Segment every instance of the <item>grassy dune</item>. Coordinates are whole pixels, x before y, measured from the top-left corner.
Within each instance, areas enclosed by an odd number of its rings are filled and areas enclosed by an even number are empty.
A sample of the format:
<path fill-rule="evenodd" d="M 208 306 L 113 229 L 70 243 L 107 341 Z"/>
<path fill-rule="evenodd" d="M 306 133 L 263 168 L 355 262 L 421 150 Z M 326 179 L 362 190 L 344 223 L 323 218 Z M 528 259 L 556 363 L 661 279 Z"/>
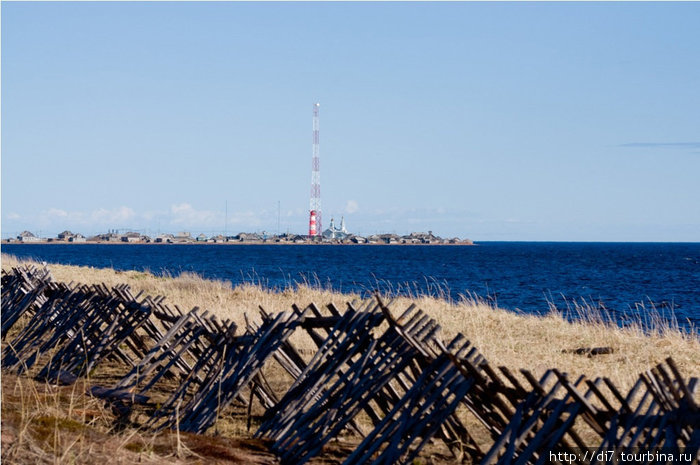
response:
<path fill-rule="evenodd" d="M 627 390 L 641 373 L 671 355 L 685 377 L 700 376 L 700 340 L 669 325 L 658 324 L 654 330 L 644 332 L 638 324 L 623 329 L 605 322 L 605 318 L 590 307 L 577 307 L 585 322 L 569 323 L 555 310 L 543 317 L 518 314 L 497 308 L 476 298 L 463 298 L 457 301 L 420 296 L 395 299 L 391 307 L 396 315 L 413 302 L 440 323 L 444 340 L 461 331 L 496 366 L 503 365 L 512 369 L 527 368 L 537 376 L 553 366 L 573 375 L 608 376 L 623 390 Z M 100 401 L 83 395 L 84 386 L 56 387 L 38 383 L 24 377 L 4 375 L 2 379 L 2 459 L 8 463 L 91 463 L 103 459 L 118 463 L 213 463 L 273 463 L 274 459 L 233 420 L 216 425 L 226 432 L 217 438 L 171 433 L 152 435 L 128 428 L 114 435 L 111 415 Z M 252 284 L 232 286 L 230 282 L 204 279 L 194 274 L 186 273 L 176 277 L 161 277 L 143 272 L 48 264 L 53 278 L 58 281 L 113 285 L 126 283 L 136 292 L 167 296 L 166 303 L 188 310 L 196 306 L 244 326 L 244 314 L 256 320 L 259 305 L 269 312 L 288 310 L 294 302 L 302 308 L 314 301 L 319 307 L 331 302 L 340 309 L 360 296 L 333 292 L 306 284 L 296 284 L 284 290 L 271 291 Z M 611 346 L 615 353 L 590 357 L 561 352 L 566 349 Z M 295 344 L 306 353 L 313 353 L 313 344 L 296 334 Z M 289 380 L 273 379 L 281 370 L 273 368 L 265 371 L 271 382 L 283 386 Z M 2 254 L 2 268 L 7 269 L 20 263 L 16 258 Z M 326 457 L 311 463 L 335 463 Z"/>

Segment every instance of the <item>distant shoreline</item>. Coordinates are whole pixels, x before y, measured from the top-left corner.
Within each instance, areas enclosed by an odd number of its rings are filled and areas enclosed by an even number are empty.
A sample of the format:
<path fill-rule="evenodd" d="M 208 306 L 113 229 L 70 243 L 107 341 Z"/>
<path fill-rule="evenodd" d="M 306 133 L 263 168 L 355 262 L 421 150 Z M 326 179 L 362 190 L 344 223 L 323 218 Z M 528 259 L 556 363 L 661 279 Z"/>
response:
<path fill-rule="evenodd" d="M 44 237 L 25 230 L 14 238 L 6 238 L 1 241 L 5 244 L 19 243 L 28 244 L 50 244 L 57 243 L 82 244 L 86 243 L 101 244 L 237 244 L 248 245 L 277 244 L 281 245 L 298 244 L 327 245 L 474 245 L 470 239 L 457 237 L 443 238 L 432 233 L 414 232 L 408 235 L 398 235 L 394 233 L 375 234 L 365 237 L 348 233 L 343 226 L 339 229 L 331 227 L 321 235 L 312 236 L 295 234 L 241 233 L 231 236 L 220 234 L 212 236 L 208 236 L 203 233 L 195 237 L 189 232 L 180 232 L 176 234 L 160 233 L 155 237 L 138 232 L 132 231 L 120 233 L 116 230 L 111 230 L 107 233 L 88 236 L 66 230 L 54 237 Z"/>
<path fill-rule="evenodd" d="M 142 245 L 165 246 L 194 245 L 229 246 L 264 245 L 275 245 L 286 246 L 303 245 L 326 246 L 436 246 L 472 246 L 477 245 L 470 241 L 463 241 L 455 243 L 363 243 L 341 242 L 331 242 L 309 241 L 302 242 L 262 241 L 239 241 L 217 242 L 196 241 L 186 242 L 131 242 L 97 241 L 74 242 L 62 241 L 35 241 L 31 242 L 13 241 L 2 240 L 1 245 L 73 245 L 77 246 L 88 245 L 104 245 L 125 246 Z"/>

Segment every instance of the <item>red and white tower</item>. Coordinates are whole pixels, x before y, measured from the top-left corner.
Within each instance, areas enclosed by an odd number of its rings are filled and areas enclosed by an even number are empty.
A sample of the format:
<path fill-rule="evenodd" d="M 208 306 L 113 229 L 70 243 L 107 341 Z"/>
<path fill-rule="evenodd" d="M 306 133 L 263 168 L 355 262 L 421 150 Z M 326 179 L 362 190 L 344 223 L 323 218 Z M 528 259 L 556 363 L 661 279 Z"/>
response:
<path fill-rule="evenodd" d="M 320 191 L 320 185 L 319 130 L 319 103 L 315 103 L 313 107 L 312 157 L 312 171 L 311 186 L 310 207 L 309 230 L 309 236 L 316 236 L 321 234 L 322 230 L 321 196 Z"/>

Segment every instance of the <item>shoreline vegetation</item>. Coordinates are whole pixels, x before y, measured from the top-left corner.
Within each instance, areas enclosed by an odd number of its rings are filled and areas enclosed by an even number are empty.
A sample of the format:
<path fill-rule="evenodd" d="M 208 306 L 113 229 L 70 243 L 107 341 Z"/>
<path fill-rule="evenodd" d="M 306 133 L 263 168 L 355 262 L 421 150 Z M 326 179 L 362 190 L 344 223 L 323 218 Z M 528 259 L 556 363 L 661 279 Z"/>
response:
<path fill-rule="evenodd" d="M 463 296 L 456 300 L 415 294 L 407 297 L 395 297 L 391 308 L 399 311 L 414 303 L 440 324 L 442 339 L 447 340 L 459 332 L 467 336 L 493 366 L 505 366 L 514 371 L 525 368 L 538 377 L 550 368 L 557 368 L 571 376 L 608 377 L 622 390 L 628 390 L 641 374 L 671 356 L 685 378 L 700 377 L 700 339 L 696 333 L 683 331 L 671 322 L 652 316 L 653 325 L 638 323 L 620 329 L 596 308 L 580 305 L 573 309 L 580 316 L 577 321 L 568 321 L 560 310 L 553 308 L 544 316 L 528 315 L 501 309 L 475 296 Z M 216 434 L 203 436 L 172 432 L 152 434 L 128 426 L 116 433 L 113 428 L 113 415 L 100 400 L 86 396 L 83 384 L 94 380 L 88 379 L 71 386 L 57 387 L 22 376 L 2 374 L 2 460 L 8 463 L 91 463 L 103 459 L 119 463 L 276 463 L 263 442 L 252 438 L 241 418 L 231 415 L 217 423 Z M 331 303 L 344 309 L 347 302 L 359 300 L 359 295 L 342 293 L 304 282 L 289 283 L 284 289 L 267 289 L 253 282 L 235 286 L 226 281 L 205 279 L 193 273 L 183 273 L 178 276 L 158 276 L 144 271 L 120 271 L 107 268 L 46 264 L 54 280 L 84 284 L 129 285 L 133 292 L 166 297 L 166 303 L 186 311 L 196 306 L 244 327 L 246 318 L 257 320 L 259 306 L 272 313 L 290 309 L 293 303 L 303 307 L 313 302 L 319 306 Z M 2 269 L 7 270 L 25 263 L 42 265 L 2 253 Z M 293 342 L 307 355 L 313 355 L 314 345 L 301 339 Z M 272 382 L 284 384 L 283 375 L 273 369 L 265 374 Z M 612 348 L 611 353 L 577 353 L 578 348 Z M 94 379 L 109 383 L 109 373 L 95 373 Z M 326 459 L 312 463 L 336 463 Z M 342 448 L 342 442 L 332 447 Z M 433 463 L 450 463 L 437 460 Z"/>
<path fill-rule="evenodd" d="M 625 386 L 643 371 L 671 356 L 687 376 L 700 376 L 700 339 L 696 333 L 684 331 L 675 324 L 651 312 L 644 321 L 632 322 L 622 329 L 613 323 L 612 319 L 593 306 L 575 303 L 567 312 L 577 314 L 577 320 L 567 321 L 562 309 L 551 307 L 546 315 L 525 314 L 499 308 L 477 296 L 463 295 L 456 299 L 449 299 L 446 292 L 439 298 L 414 293 L 408 296 L 383 295 L 387 300 L 393 298 L 396 309 L 405 308 L 414 303 L 442 326 L 443 339 L 449 339 L 459 332 L 465 334 L 493 365 L 503 365 L 513 369 L 527 368 L 539 376 L 545 369 L 555 367 L 572 375 L 607 376 Z M 332 303 L 339 308 L 345 308 L 347 302 L 362 300 L 360 294 L 344 293 L 323 287 L 319 283 L 291 282 L 283 289 L 267 289 L 260 284 L 252 282 L 234 286 L 228 281 L 204 278 L 194 273 L 184 272 L 177 276 L 159 276 L 147 271 L 129 271 L 48 263 L 47 267 L 56 281 L 113 286 L 128 284 L 135 294 L 139 292 L 153 296 L 166 296 L 166 302 L 186 311 L 196 306 L 223 319 L 228 319 L 245 328 L 245 317 L 257 319 L 259 306 L 270 312 L 288 311 L 293 304 L 303 307 L 311 303 L 321 306 Z M 581 347 L 613 347 L 614 354 L 589 358 L 562 352 Z M 7 270 L 22 263 L 41 264 L 2 253 L 2 268 Z"/>

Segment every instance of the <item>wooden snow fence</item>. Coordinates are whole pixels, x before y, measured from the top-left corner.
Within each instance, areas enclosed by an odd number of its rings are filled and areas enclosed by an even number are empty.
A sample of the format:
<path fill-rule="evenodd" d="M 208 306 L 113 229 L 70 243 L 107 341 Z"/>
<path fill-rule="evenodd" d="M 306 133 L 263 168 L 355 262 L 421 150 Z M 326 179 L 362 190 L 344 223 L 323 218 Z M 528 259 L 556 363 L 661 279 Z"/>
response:
<path fill-rule="evenodd" d="M 31 369 L 37 362 L 50 355 L 52 351 L 66 342 L 77 338 L 82 323 L 89 314 L 89 297 L 92 291 L 86 286 L 74 286 L 61 283 L 48 282 L 45 291 L 46 297 L 38 308 L 35 308 L 29 321 L 8 345 L 3 356 L 2 365 L 4 369 L 13 369 L 19 374 Z M 79 356 L 82 350 L 74 355 Z"/>
<path fill-rule="evenodd" d="M 1 277 L 2 289 L 1 307 L 2 315 L 2 324 L 1 335 L 3 341 L 9 330 L 21 317 L 29 312 L 32 313 L 35 307 L 44 297 L 43 293 L 50 280 L 50 274 L 48 270 L 44 268 L 37 268 L 27 265 L 13 268 L 13 272 L 9 273 L 3 272 Z"/>
<path fill-rule="evenodd" d="M 323 453 L 323 447 L 347 433 L 359 435 L 359 443 L 343 460 L 345 465 L 411 463 L 427 444 L 445 443 L 456 461 L 487 464 L 589 463 L 619 463 L 619 456 L 606 453 L 617 449 L 682 451 L 697 462 L 700 445 L 700 410 L 697 404 L 698 378 L 684 379 L 671 358 L 643 373 L 628 392 L 620 391 L 609 378 L 574 378 L 553 368 L 538 378 L 525 369 L 514 373 L 505 367 L 493 367 L 461 333 L 446 344 L 441 338 L 439 325 L 413 304 L 397 316 L 379 299 L 362 303 L 348 303 L 344 312 L 331 305 L 321 309 L 314 304 L 273 315 L 260 308 L 261 323 L 248 321 L 242 333 L 231 321 L 222 321 L 196 308 L 186 313 L 165 304 L 163 298 L 133 296 L 127 286 L 88 286 L 53 282 L 46 270 L 24 266 L 2 273 L 2 336 L 5 341 L 1 368 L 67 384 L 91 374 L 102 361 L 110 359 L 125 372 L 112 387 L 90 386 L 89 393 L 108 400 L 118 413 L 128 416 L 136 403 L 148 406 L 142 426 L 155 431 L 167 428 L 204 433 L 235 399 L 250 407 L 254 396 L 266 410 L 255 436 L 272 439 L 272 449 L 284 464 L 302 464 Z M 293 377 L 285 392 L 275 392 L 261 373 L 264 365 L 274 361 Z M 312 339 L 317 349 L 311 356 L 297 349 L 290 338 L 298 330 Z M 476 442 L 464 422 L 468 415 L 478 420 L 490 437 Z M 650 455 L 645 463 L 667 463 Z"/>
<path fill-rule="evenodd" d="M 171 309 L 159 299 L 152 312 L 152 318 L 146 321 L 140 329 L 132 350 L 141 354 L 140 358 L 112 389 L 92 393 L 112 401 L 112 405 L 125 415 L 130 414 L 132 403 L 146 403 L 156 391 L 162 390 L 166 392 L 172 391 L 170 398 L 176 401 L 187 401 L 202 384 L 206 373 L 218 369 L 217 356 L 220 352 L 220 345 L 227 343 L 235 329 L 235 325 L 228 322 L 220 322 L 195 308 L 185 314 L 177 308 Z M 158 404 L 164 403 L 162 407 L 156 410 L 149 419 L 149 424 L 154 426 L 163 420 L 166 424 L 175 413 L 171 402 L 158 399 Z"/>
<path fill-rule="evenodd" d="M 196 308 L 186 313 L 164 304 L 164 297 L 133 296 L 126 285 L 109 288 L 104 285 L 85 286 L 53 282 L 47 273 L 38 272 L 30 267 L 22 267 L 2 274 L 3 294 L 14 297 L 3 301 L 3 325 L 6 313 L 16 322 L 20 313 L 30 315 L 29 321 L 7 345 L 2 361 L 2 368 L 20 373 L 27 372 L 41 359 L 45 364 L 34 376 L 48 381 L 69 384 L 93 371 L 102 360 L 109 358 L 122 364 L 128 371 L 113 388 L 94 386 L 89 389 L 90 394 L 109 400 L 120 415 L 129 416 L 133 404 L 148 404 L 153 387 L 170 384 L 172 392 L 165 401 L 152 405 L 154 412 L 145 425 L 153 429 L 176 428 L 186 431 L 203 432 L 216 420 L 216 416 L 236 398 L 245 404 L 241 391 L 247 387 L 269 407 L 277 399 L 260 372 L 261 367 L 293 331 L 300 317 L 296 312 L 289 312 L 266 318 L 256 331 L 236 336 L 236 325 L 229 321 L 222 321 Z M 43 282 L 37 285 L 33 276 L 40 276 Z M 21 293 L 34 299 L 20 298 Z M 7 323 L 7 332 L 14 325 Z"/>
<path fill-rule="evenodd" d="M 273 450 L 279 454 L 284 463 L 303 463 L 318 454 L 326 443 L 335 438 L 346 428 L 365 435 L 354 419 L 363 411 L 376 428 L 384 424 L 424 372 L 433 372 L 428 366 L 437 355 L 430 343 L 440 327 L 413 305 L 401 316 L 406 324 L 400 325 L 390 320 L 380 304 L 369 302 L 363 311 L 357 310 L 350 304 L 342 316 L 331 306 L 334 316 L 326 318 L 326 323 L 336 323 L 322 342 L 315 356 L 303 370 L 275 408 L 268 410 L 256 435 L 274 439 Z M 468 440 L 466 429 L 452 411 L 443 410 L 445 420 L 437 423 L 441 438 L 450 446 Z M 316 307 L 312 306 L 317 316 L 302 326 L 314 335 L 323 318 Z M 427 439 L 438 431 L 433 431 Z"/>

